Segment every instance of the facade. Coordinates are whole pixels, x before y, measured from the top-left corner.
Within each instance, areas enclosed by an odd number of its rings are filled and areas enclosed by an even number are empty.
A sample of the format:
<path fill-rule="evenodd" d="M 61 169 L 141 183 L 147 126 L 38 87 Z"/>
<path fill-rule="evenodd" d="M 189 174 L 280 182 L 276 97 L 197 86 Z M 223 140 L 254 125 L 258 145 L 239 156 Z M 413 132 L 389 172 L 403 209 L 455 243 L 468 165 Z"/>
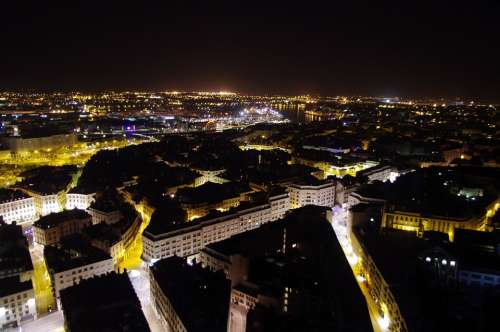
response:
<path fill-rule="evenodd" d="M 175 255 L 185 257 L 197 254 L 202 248 L 208 244 L 219 241 L 249 230 L 257 228 L 261 225 L 282 218 L 289 209 L 289 198 L 288 193 L 284 192 L 270 197 L 267 203 L 255 204 L 248 207 L 242 206 L 238 208 L 216 216 L 207 216 L 196 221 L 188 223 L 177 228 L 156 234 L 152 233 L 146 229 L 143 235 L 143 259 L 148 262 L 152 262 L 157 260 Z"/>
<path fill-rule="evenodd" d="M 414 232 L 420 236 L 425 231 L 435 231 L 448 234 L 450 239 L 453 240 L 454 229 L 485 230 L 487 226 L 487 219 L 486 215 L 478 217 L 462 218 L 448 218 L 437 216 L 426 216 L 421 213 L 392 210 L 390 211 L 386 209 L 383 214 L 382 219 L 382 228 L 396 229 Z"/>
<path fill-rule="evenodd" d="M 61 238 L 72 234 L 79 233 L 85 228 L 91 225 L 91 218 L 89 214 L 82 210 L 66 210 L 61 212 L 48 215 L 41 218 L 33 224 L 34 240 L 36 242 L 43 245 L 50 245 L 59 242 Z"/>
<path fill-rule="evenodd" d="M 371 256 L 368 249 L 363 245 L 361 237 L 354 231 L 350 233 L 350 240 L 354 254 L 358 257 L 360 264 L 356 268 L 356 272 L 365 280 L 367 291 L 366 297 L 370 299 L 376 299 L 379 301 L 375 301 L 379 315 L 379 325 L 386 327 L 385 331 L 398 332 L 404 332 L 408 331 L 405 320 L 402 314 L 398 304 L 391 290 L 390 284 L 385 280 L 382 273 Z"/>
<path fill-rule="evenodd" d="M 87 245 L 82 245 L 78 238 L 72 239 L 72 242 L 58 248 L 50 246 L 44 247 L 44 253 L 45 259 L 50 276 L 55 298 L 59 300 L 61 290 L 74 285 L 82 280 L 109 273 L 114 271 L 114 266 L 112 258 L 102 251 Z"/>
<path fill-rule="evenodd" d="M 298 208 L 307 205 L 315 205 L 329 207 L 333 207 L 335 200 L 335 184 L 332 182 L 318 181 L 310 182 L 302 182 L 294 183 L 288 186 L 290 198 L 290 204 L 291 208 Z"/>
<path fill-rule="evenodd" d="M 361 192 L 354 191 L 348 196 L 347 203 L 347 207 L 350 208 L 358 204 L 379 204 L 384 205 L 386 201 L 383 199 L 374 197 L 370 197 Z"/>
<path fill-rule="evenodd" d="M 500 286 L 500 269 L 488 271 L 473 270 L 465 268 L 459 270 L 458 276 L 458 280 L 460 284 L 468 286 L 491 287 L 496 287 Z"/>
<path fill-rule="evenodd" d="M 210 210 L 222 210 L 220 211 L 228 210 L 233 207 L 239 206 L 240 200 L 240 195 L 228 198 L 216 203 L 203 202 L 199 203 L 181 203 L 182 208 L 186 210 L 189 220 L 192 220 L 201 217 L 205 216 Z"/>
<path fill-rule="evenodd" d="M 18 190 L 10 190 L 6 189 L 0 191 L 0 215 L 5 222 L 9 223 L 16 222 L 19 224 L 30 223 L 36 220 L 37 216 L 35 206 L 34 198 L 29 196 Z"/>
<path fill-rule="evenodd" d="M 22 282 L 15 276 L 8 278 L 0 279 L 0 330 L 6 329 L 9 327 L 14 327 L 19 326 L 22 322 L 36 318 L 36 313 L 35 296 L 33 286 L 31 280 Z"/>
<path fill-rule="evenodd" d="M 71 146 L 77 143 L 77 139 L 74 133 L 69 134 L 64 134 L 54 135 L 42 137 L 36 137 L 28 138 L 17 136 L 5 137 L 1 138 L 2 145 L 6 146 L 14 153 L 28 152 L 30 151 L 52 149 L 69 146 Z"/>
<path fill-rule="evenodd" d="M 352 179 L 347 180 L 345 179 L 339 179 L 341 180 L 337 181 L 335 197 L 335 203 L 341 205 L 341 206 L 348 203 L 349 197 L 359 186 L 359 183 L 356 182 Z"/>
<path fill-rule="evenodd" d="M 95 199 L 95 197 L 94 199 L 95 193 L 86 194 L 76 193 L 72 193 L 70 192 L 66 194 L 66 203 L 65 208 L 69 210 L 76 209 L 74 208 L 84 210 L 88 209 L 91 204 Z"/>
<path fill-rule="evenodd" d="M 121 220 L 123 217 L 120 211 L 116 210 L 106 211 L 95 208 L 90 207 L 87 211 L 91 216 L 92 218 L 92 223 L 94 224 L 103 223 L 101 222 L 108 224 L 113 224 Z"/>
<path fill-rule="evenodd" d="M 32 197 L 33 197 L 35 206 L 36 212 L 39 216 L 45 216 L 52 213 L 56 213 L 62 211 L 66 205 L 66 193 L 64 189 L 56 193 L 40 193 L 32 190 L 22 189 L 25 192 Z"/>
<path fill-rule="evenodd" d="M 360 171 L 357 175 L 367 176 L 369 182 L 378 181 L 384 182 L 392 179 L 396 170 L 395 169 L 394 167 L 387 165 L 379 165 Z"/>

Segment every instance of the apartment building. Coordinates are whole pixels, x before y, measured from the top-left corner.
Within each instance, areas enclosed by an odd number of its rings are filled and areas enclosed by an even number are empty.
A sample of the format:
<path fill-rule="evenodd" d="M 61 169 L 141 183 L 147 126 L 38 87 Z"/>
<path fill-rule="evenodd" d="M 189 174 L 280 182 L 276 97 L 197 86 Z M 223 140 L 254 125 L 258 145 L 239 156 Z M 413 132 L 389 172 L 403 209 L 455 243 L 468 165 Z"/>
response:
<path fill-rule="evenodd" d="M 26 194 L 19 190 L 4 189 L 0 189 L 0 215 L 6 223 L 11 223 L 15 221 L 17 224 L 32 223 L 37 217 L 35 206 L 34 198 Z"/>
<path fill-rule="evenodd" d="M 148 262 L 153 262 L 157 260 L 175 255 L 185 257 L 197 254 L 202 248 L 208 244 L 222 240 L 243 232 L 260 227 L 260 225 L 281 219 L 289 209 L 289 197 L 287 191 L 272 193 L 266 202 L 243 203 L 238 207 L 225 212 L 211 214 L 190 222 L 165 225 L 165 227 L 156 227 L 153 219 L 150 225 L 143 233 L 143 259 Z"/>
<path fill-rule="evenodd" d="M 291 208 L 298 208 L 307 205 L 315 205 L 329 207 L 333 207 L 335 200 L 335 185 L 333 181 L 326 180 L 324 181 L 319 180 L 312 176 L 292 182 L 288 187 L 290 198 L 290 202 Z"/>
<path fill-rule="evenodd" d="M 76 233 L 80 233 L 85 228 L 91 225 L 91 216 L 83 210 L 73 209 L 75 210 L 67 210 L 57 213 L 53 213 L 42 217 L 33 224 L 34 242 L 44 245 L 50 245 L 59 242 L 61 238 Z"/>

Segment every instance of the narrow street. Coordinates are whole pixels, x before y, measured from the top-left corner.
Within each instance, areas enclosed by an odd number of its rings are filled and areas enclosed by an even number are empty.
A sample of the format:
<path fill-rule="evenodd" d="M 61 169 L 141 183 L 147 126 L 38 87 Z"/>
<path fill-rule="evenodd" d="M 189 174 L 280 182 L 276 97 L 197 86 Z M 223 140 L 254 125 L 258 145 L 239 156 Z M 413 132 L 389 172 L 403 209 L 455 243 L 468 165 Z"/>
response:
<path fill-rule="evenodd" d="M 136 293 L 141 303 L 143 311 L 152 332 L 163 332 L 167 331 L 161 323 L 154 310 L 151 303 L 150 296 L 150 285 L 148 273 L 148 268 L 145 263 L 141 263 L 141 265 L 137 268 L 128 272 L 128 274 Z"/>
<path fill-rule="evenodd" d="M 369 294 L 367 281 L 363 276 L 365 274 L 360 263 L 360 258 L 354 251 L 351 245 L 347 226 L 348 214 L 349 212 L 344 208 L 336 206 L 333 209 L 332 226 L 336 234 L 338 240 L 341 245 L 358 284 L 366 300 L 368 309 L 374 332 L 386 332 L 389 324 L 388 319 L 381 319 L 376 301 Z"/>

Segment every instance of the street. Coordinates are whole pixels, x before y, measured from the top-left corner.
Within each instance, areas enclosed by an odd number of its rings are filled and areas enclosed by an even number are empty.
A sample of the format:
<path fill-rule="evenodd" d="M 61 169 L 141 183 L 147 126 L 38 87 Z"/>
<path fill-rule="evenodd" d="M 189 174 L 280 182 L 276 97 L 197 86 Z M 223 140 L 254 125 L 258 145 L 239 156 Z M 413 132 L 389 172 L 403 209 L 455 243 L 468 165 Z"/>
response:
<path fill-rule="evenodd" d="M 28 322 L 22 325 L 18 330 L 20 332 L 60 332 L 64 331 L 64 320 L 62 311 L 56 311 L 41 317 L 36 320 Z"/>
<path fill-rule="evenodd" d="M 365 274 L 360 263 L 360 259 L 354 251 L 350 242 L 350 236 L 347 224 L 349 211 L 345 208 L 334 206 L 333 211 L 332 226 L 339 242 L 350 265 L 357 282 L 366 300 L 369 313 L 373 328 L 375 332 L 386 332 L 390 323 L 388 316 L 385 316 L 385 319 L 381 318 L 376 300 L 369 295 L 367 280 L 363 276 Z"/>
<path fill-rule="evenodd" d="M 148 322 L 150 328 L 152 332 L 163 332 L 167 331 L 160 322 L 160 321 L 153 309 L 150 299 L 150 286 L 148 272 L 148 268 L 143 261 L 138 268 L 127 272 L 137 295 L 141 303 L 144 314 Z"/>

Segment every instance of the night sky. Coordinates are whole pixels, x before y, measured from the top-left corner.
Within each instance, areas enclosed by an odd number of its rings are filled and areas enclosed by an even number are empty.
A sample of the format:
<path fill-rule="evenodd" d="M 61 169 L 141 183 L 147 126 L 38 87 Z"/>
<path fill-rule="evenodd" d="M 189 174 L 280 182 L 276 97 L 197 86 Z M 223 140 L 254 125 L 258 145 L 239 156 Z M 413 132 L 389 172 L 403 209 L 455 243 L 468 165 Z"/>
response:
<path fill-rule="evenodd" d="M 269 3 L 252 1 L 242 2 L 201 1 L 195 5 L 172 5 L 172 1 L 137 1 L 132 5 L 116 1 L 81 1 L 80 6 L 66 0 L 63 5 L 44 5 L 37 1 L 2 1 L 0 8 L 0 90 L 34 89 L 67 91 L 79 89 L 85 91 L 139 89 L 162 90 L 227 90 L 245 93 L 303 93 L 337 95 L 341 94 L 358 95 L 472 97 L 500 101 L 500 1 L 433 1 L 333 1 L 327 6 L 314 1 Z"/>

